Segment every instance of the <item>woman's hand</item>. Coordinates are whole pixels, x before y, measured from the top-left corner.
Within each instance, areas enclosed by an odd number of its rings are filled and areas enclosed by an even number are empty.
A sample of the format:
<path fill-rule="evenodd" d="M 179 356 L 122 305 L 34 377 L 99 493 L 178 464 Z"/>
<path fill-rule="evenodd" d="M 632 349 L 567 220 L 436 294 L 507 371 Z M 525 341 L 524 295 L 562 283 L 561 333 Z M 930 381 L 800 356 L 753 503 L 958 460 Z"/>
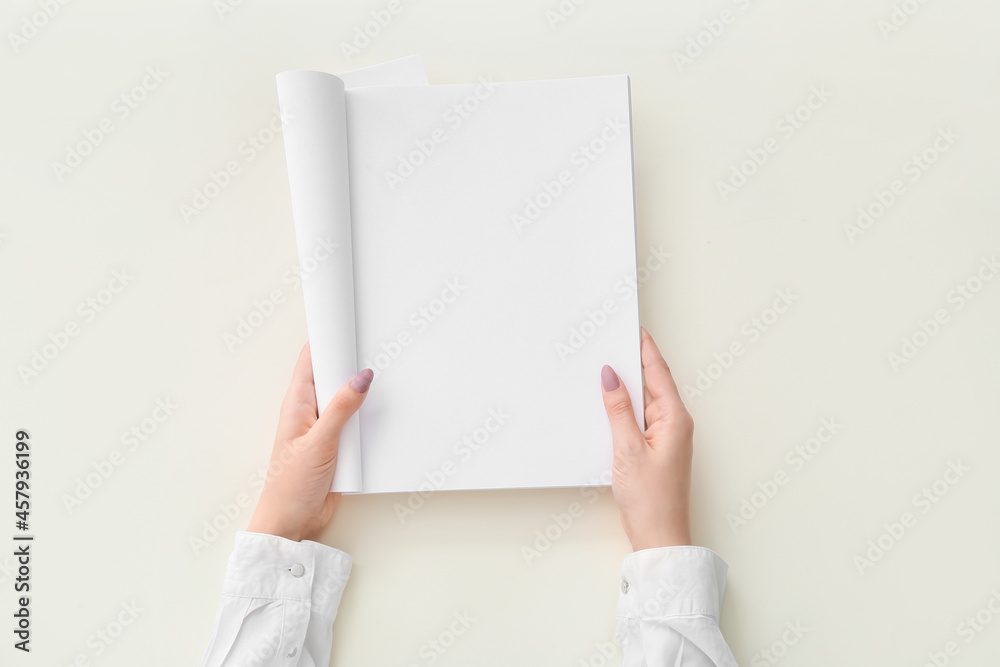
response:
<path fill-rule="evenodd" d="M 317 407 L 310 352 L 308 343 L 300 353 L 289 388 L 281 407 L 276 437 L 265 482 L 255 511 L 247 527 L 247 531 L 275 535 L 295 541 L 315 538 L 331 519 L 341 494 L 330 492 L 336 465 L 339 436 L 344 425 L 362 404 L 374 373 L 367 368 L 340 388 L 321 415 L 317 416 Z"/>
<path fill-rule="evenodd" d="M 682 401 L 669 369 L 649 333 L 642 329 L 641 356 L 646 385 L 644 393 L 646 430 L 642 430 L 636 422 L 629 395 L 620 378 L 610 366 L 603 366 L 601 379 L 605 406 L 611 425 L 614 453 L 612 490 L 620 509 L 623 528 L 634 550 L 690 544 L 689 503 L 692 455 L 693 421 Z"/>

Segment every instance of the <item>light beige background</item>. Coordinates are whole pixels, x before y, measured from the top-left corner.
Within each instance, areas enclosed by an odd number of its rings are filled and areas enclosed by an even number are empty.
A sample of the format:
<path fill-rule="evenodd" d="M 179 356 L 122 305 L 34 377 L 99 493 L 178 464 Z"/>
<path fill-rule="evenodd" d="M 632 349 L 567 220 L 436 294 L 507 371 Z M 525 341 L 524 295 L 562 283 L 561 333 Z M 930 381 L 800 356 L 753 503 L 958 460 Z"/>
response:
<path fill-rule="evenodd" d="M 890 0 L 817 3 L 771 0 L 682 3 L 587 1 L 553 28 L 547 16 L 559 3 L 403 1 L 402 12 L 349 63 L 339 47 L 388 3 L 244 2 L 221 16 L 211 2 L 70 2 L 16 52 L 9 39 L 40 4 L 18 0 L 3 9 L 0 245 L 0 453 L 1 541 L 11 544 L 13 433 L 29 428 L 33 444 L 34 648 L 30 658 L 15 652 L 5 631 L 2 664 L 66 665 L 82 654 L 94 665 L 194 665 L 208 637 L 234 532 L 247 524 L 249 507 L 198 554 L 189 541 L 241 495 L 256 497 L 255 476 L 267 460 L 280 401 L 305 332 L 300 292 L 283 278 L 297 262 L 280 136 L 249 160 L 240 144 L 265 129 L 276 108 L 274 73 L 295 67 L 339 71 L 420 52 L 433 84 L 628 73 L 632 77 L 639 257 L 660 246 L 672 257 L 641 286 L 642 320 L 660 343 L 679 383 L 692 384 L 736 340 L 746 349 L 703 394 L 687 400 L 697 424 L 694 493 L 694 539 L 720 553 L 731 566 L 721 625 L 741 665 L 768 664 L 758 652 L 780 641 L 789 621 L 809 628 L 780 665 L 920 665 L 951 640 L 961 649 L 951 665 L 983 665 L 1000 653 L 1000 617 L 969 638 L 957 627 L 1000 590 L 998 402 L 1000 280 L 989 281 L 961 310 L 947 296 L 1000 249 L 997 189 L 1000 7 L 986 0 L 904 2 L 917 12 L 887 36 L 878 27 L 894 13 Z M 525 492 L 440 493 L 403 525 L 392 508 L 406 496 L 348 497 L 323 541 L 351 552 L 357 562 L 335 626 L 334 665 L 425 665 L 420 647 L 446 629 L 455 611 L 477 619 L 438 665 L 581 665 L 613 634 L 620 562 L 627 549 L 610 493 L 605 493 L 539 558 L 527 564 L 521 550 L 574 501 L 586 501 L 576 489 Z M 60 183 L 51 165 L 105 117 L 116 119 L 114 131 Z M 883 216 L 852 244 L 843 228 L 897 177 L 907 187 Z M 185 223 L 178 208 L 232 159 L 242 170 L 200 215 Z M 716 185 L 771 136 L 779 150 L 725 202 Z M 230 352 L 223 338 L 276 288 L 285 299 L 247 341 Z M 789 478 L 747 524 L 734 533 L 726 517 L 779 470 Z M 888 357 L 941 307 L 949 319 L 910 362 L 895 370 Z M 71 321 L 82 329 L 37 376 L 24 383 L 17 370 Z M 880 560 L 860 573 L 854 559 L 908 510 L 917 518 Z M 784 458 L 832 416 L 844 428 L 797 472 Z M 124 461 L 70 513 L 62 498 L 117 448 Z M 904 165 L 948 127 L 959 137 L 915 183 L 903 173 Z M 122 268 L 135 277 L 91 323 L 76 311 Z M 178 407 L 134 452 L 119 440 L 167 397 Z M 734 18 L 694 61 L 679 69 L 674 57 L 726 8 Z M 943 475 L 951 460 L 971 468 L 924 514 L 911 498 Z M 141 81 L 148 66 L 169 74 L 121 121 L 111 103 Z M 740 330 L 770 305 L 781 288 L 797 299 L 756 341 Z M 823 86 L 831 95 L 790 138 L 775 125 Z M 144 611 L 109 647 L 95 638 L 133 600 Z M 0 614 L 7 619 L 14 608 L 9 556 L 0 556 Z"/>

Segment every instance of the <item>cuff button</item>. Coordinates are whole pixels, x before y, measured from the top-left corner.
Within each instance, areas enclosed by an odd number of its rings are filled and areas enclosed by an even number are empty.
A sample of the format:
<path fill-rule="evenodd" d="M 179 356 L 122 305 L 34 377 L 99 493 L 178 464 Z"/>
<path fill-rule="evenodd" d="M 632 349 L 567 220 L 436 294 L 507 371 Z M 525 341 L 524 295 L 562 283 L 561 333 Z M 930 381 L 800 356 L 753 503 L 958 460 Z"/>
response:
<path fill-rule="evenodd" d="M 622 579 L 621 584 L 621 591 L 623 594 L 627 594 L 629 590 L 629 584 L 627 580 L 626 579 Z"/>

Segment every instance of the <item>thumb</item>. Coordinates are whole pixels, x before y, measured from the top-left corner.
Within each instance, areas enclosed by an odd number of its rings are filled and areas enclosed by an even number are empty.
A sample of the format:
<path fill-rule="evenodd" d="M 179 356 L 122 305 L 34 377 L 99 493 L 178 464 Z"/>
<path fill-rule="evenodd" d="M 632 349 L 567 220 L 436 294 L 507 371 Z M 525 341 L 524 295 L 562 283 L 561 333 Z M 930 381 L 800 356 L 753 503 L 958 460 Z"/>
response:
<path fill-rule="evenodd" d="M 601 379 L 604 403 L 611 427 L 613 440 L 616 449 L 620 447 L 628 447 L 638 442 L 642 442 L 643 435 L 636 421 L 630 397 L 626 388 L 617 374 L 610 366 L 606 365 L 601 370 Z"/>
<path fill-rule="evenodd" d="M 353 378 L 342 386 L 333 397 L 311 429 L 322 442 L 336 442 L 345 424 L 357 411 L 363 403 L 374 375 L 372 369 L 364 369 Z"/>

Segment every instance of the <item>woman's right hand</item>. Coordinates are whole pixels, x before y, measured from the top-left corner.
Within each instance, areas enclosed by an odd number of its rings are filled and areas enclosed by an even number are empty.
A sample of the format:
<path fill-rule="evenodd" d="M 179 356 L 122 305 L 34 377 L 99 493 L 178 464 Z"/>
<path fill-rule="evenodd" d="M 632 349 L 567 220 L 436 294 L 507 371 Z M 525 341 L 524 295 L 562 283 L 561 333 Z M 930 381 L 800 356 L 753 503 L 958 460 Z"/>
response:
<path fill-rule="evenodd" d="M 642 328 L 641 357 L 645 381 L 644 399 L 646 428 L 642 430 L 636 421 L 629 395 L 621 379 L 610 366 L 603 366 L 601 378 L 604 402 L 611 426 L 614 452 L 612 482 L 613 494 L 619 506 L 623 528 L 634 550 L 668 546 L 690 545 L 689 505 L 694 423 L 682 401 L 668 366 L 648 332 Z"/>

